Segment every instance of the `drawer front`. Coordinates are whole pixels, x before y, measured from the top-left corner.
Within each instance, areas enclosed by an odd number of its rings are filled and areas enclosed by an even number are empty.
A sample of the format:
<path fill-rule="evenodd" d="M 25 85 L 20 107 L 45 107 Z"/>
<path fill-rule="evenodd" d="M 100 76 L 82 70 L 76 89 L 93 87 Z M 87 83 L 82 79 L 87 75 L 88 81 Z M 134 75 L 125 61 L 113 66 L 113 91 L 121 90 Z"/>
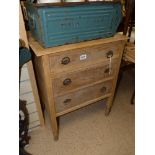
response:
<path fill-rule="evenodd" d="M 113 61 L 112 62 L 112 68 L 110 73 L 109 66 L 109 62 L 103 63 L 99 65 L 95 66 L 91 68 L 88 68 L 85 70 L 69 73 L 64 74 L 60 77 L 53 79 L 53 81 L 54 95 L 57 96 L 61 94 L 63 94 L 63 92 L 65 92 L 76 89 L 85 85 L 88 85 L 95 82 L 102 80 L 104 80 L 104 78 L 108 78 L 113 77 L 114 73 L 115 75 L 117 64 L 117 59 Z"/>
<path fill-rule="evenodd" d="M 100 97 L 106 95 L 111 92 L 112 85 L 112 81 L 105 81 L 107 82 L 100 83 L 96 85 L 82 89 L 81 90 L 66 94 L 67 95 L 60 96 L 55 98 L 55 102 L 56 110 L 57 113 L 67 110 L 70 108 L 71 108 L 78 105 L 82 104 L 86 102 Z"/>
<path fill-rule="evenodd" d="M 110 59 L 111 56 L 112 60 L 114 58 L 118 58 L 119 56 L 119 50 L 118 41 L 116 46 L 116 43 L 110 43 L 102 45 L 94 46 L 87 48 L 76 49 L 71 51 L 60 52 L 58 55 L 50 56 L 50 67 L 52 72 L 55 73 L 59 73 L 64 72 L 70 70 L 74 70 L 75 68 L 79 68 L 93 64 L 106 61 Z"/>

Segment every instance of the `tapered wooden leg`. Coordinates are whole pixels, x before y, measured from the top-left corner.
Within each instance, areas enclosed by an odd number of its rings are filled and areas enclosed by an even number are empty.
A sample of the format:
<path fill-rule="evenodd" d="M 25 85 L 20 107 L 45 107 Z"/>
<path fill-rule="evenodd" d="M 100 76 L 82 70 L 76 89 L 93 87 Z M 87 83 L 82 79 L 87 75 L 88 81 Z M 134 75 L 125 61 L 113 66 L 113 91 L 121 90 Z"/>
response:
<path fill-rule="evenodd" d="M 105 111 L 105 116 L 108 116 L 110 114 L 113 100 L 112 96 L 111 98 L 110 96 L 107 100 Z"/>
<path fill-rule="evenodd" d="M 111 108 L 110 107 L 106 107 L 105 112 L 105 116 L 108 116 L 110 114 Z"/>
<path fill-rule="evenodd" d="M 58 122 L 56 117 L 52 117 L 51 120 L 51 124 L 53 136 L 54 140 L 57 141 L 58 139 L 58 133 L 59 135 L 58 128 Z"/>
<path fill-rule="evenodd" d="M 43 55 L 45 56 L 40 57 L 35 60 L 36 66 L 37 68 L 39 65 L 39 69 L 38 67 L 37 71 L 40 71 L 38 76 L 41 76 L 42 78 L 42 80 L 40 80 L 41 86 L 40 90 L 42 91 L 42 95 L 44 100 L 45 106 L 46 109 L 48 113 L 50 118 L 50 122 L 52 130 L 54 140 L 58 140 L 58 124 L 56 114 L 55 104 L 54 97 L 54 93 L 52 88 L 53 86 L 51 78 L 51 70 L 50 66 L 49 59 L 48 55 Z"/>
<path fill-rule="evenodd" d="M 58 139 L 58 133 L 54 134 L 54 140 L 57 141 Z"/>
<path fill-rule="evenodd" d="M 51 130 L 53 131 L 53 137 L 56 142 L 58 139 L 58 134 L 59 136 L 58 132 L 58 128 L 56 131 Z"/>

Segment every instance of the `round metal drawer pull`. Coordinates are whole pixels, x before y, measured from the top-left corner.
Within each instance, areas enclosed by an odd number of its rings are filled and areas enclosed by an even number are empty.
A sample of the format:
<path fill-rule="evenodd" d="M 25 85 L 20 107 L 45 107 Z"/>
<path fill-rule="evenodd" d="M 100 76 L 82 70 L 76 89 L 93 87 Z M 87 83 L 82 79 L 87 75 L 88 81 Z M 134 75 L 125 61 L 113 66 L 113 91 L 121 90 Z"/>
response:
<path fill-rule="evenodd" d="M 103 93 L 105 93 L 107 89 L 106 87 L 103 87 L 99 90 Z"/>
<path fill-rule="evenodd" d="M 70 78 L 68 78 L 63 81 L 63 85 L 68 85 L 72 82 Z"/>
<path fill-rule="evenodd" d="M 111 49 L 110 51 L 106 53 L 108 59 L 109 58 L 113 56 L 113 51 Z"/>
<path fill-rule="evenodd" d="M 70 62 L 70 58 L 68 57 L 64 57 L 61 62 L 61 64 L 65 65 L 69 63 Z"/>
<path fill-rule="evenodd" d="M 104 73 L 109 73 L 109 68 L 108 68 L 106 69 L 105 69 Z"/>
<path fill-rule="evenodd" d="M 67 104 L 71 102 L 71 99 L 65 99 L 64 102 L 64 104 Z"/>

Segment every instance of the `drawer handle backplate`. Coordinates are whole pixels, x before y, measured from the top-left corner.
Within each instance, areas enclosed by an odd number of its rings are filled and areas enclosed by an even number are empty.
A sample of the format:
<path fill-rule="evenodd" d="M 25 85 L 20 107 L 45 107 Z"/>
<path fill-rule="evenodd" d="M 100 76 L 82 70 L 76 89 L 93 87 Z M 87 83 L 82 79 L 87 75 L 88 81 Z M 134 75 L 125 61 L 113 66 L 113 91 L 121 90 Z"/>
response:
<path fill-rule="evenodd" d="M 107 89 L 106 87 L 103 87 L 99 90 L 103 93 L 105 93 Z"/>
<path fill-rule="evenodd" d="M 68 57 L 64 57 L 61 62 L 61 64 L 65 65 L 69 63 L 70 62 L 70 58 Z"/>
<path fill-rule="evenodd" d="M 113 57 L 113 51 L 111 49 L 110 51 L 106 53 L 107 58 L 109 58 Z"/>
<path fill-rule="evenodd" d="M 71 102 L 71 99 L 65 99 L 64 102 L 65 106 L 66 105 Z"/>
<path fill-rule="evenodd" d="M 63 81 L 63 85 L 68 85 L 72 82 L 70 78 L 68 78 Z"/>

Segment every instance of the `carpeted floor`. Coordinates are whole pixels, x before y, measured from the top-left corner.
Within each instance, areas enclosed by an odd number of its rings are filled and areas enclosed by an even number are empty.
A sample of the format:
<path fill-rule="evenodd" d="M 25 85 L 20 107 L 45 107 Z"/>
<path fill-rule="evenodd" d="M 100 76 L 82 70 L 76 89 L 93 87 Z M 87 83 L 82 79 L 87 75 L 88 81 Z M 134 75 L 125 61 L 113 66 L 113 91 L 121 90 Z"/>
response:
<path fill-rule="evenodd" d="M 130 100 L 134 89 L 134 75 L 132 71 L 128 71 L 124 73 L 124 74 L 117 91 L 112 110 L 109 116 L 107 118 L 104 114 L 104 101 L 96 103 L 81 109 L 60 117 L 59 121 L 59 140 L 54 142 L 49 123 L 47 116 L 46 123 L 46 127 L 43 127 L 31 132 L 30 134 L 31 136 L 30 145 L 25 149 L 34 155 L 134 155 L 135 149 L 135 142 L 134 138 L 135 128 L 134 124 L 135 116 L 135 112 L 134 110 L 135 106 L 130 104 Z"/>

